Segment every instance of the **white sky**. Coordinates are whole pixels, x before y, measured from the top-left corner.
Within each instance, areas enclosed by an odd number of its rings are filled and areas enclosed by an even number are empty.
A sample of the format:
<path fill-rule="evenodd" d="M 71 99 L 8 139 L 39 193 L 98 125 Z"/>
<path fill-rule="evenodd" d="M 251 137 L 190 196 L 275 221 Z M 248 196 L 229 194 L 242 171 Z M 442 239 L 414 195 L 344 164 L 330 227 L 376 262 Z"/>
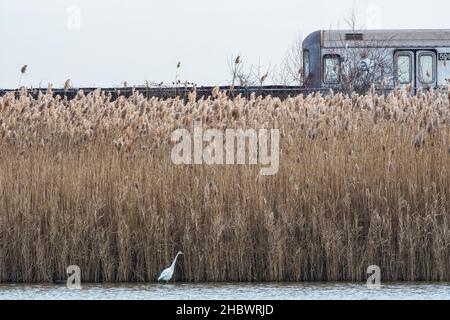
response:
<path fill-rule="evenodd" d="M 229 78 L 227 63 L 230 57 L 239 53 L 247 64 L 257 64 L 260 59 L 262 64 L 274 66 L 280 63 L 288 48 L 297 35 L 304 37 L 314 30 L 344 26 L 343 19 L 354 5 L 357 10 L 360 28 L 450 28 L 450 2 L 446 0 L 358 0 L 308 0 L 157 0 L 0 0 L 0 88 L 17 88 L 21 66 L 25 64 L 29 66 L 21 85 L 46 87 L 49 81 L 60 88 L 69 77 L 74 86 L 119 86 L 125 80 L 130 84 L 143 84 L 145 80 L 169 83 L 175 79 L 177 61 L 181 61 L 180 78 L 202 85 L 226 84 Z"/>

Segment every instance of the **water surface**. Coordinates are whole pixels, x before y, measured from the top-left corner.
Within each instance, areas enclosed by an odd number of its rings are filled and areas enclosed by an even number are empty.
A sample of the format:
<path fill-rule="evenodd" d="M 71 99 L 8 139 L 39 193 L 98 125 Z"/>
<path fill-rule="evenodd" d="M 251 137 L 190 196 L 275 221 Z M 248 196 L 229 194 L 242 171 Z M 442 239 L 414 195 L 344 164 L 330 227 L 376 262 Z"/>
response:
<path fill-rule="evenodd" d="M 130 300 L 173 300 L 178 299 L 199 300 L 203 299 L 224 300 L 366 300 L 435 300 L 439 299 L 450 300 L 450 283 L 386 283 L 378 290 L 370 289 L 363 283 L 312 283 L 282 284 L 278 283 L 252 284 L 228 284 L 224 283 L 190 284 L 178 283 L 176 284 L 105 284 L 101 285 L 83 284 L 81 290 L 69 289 L 63 285 L 58 286 L 52 285 L 24 285 L 20 284 L 0 285 L 0 300 L 42 300 Z"/>

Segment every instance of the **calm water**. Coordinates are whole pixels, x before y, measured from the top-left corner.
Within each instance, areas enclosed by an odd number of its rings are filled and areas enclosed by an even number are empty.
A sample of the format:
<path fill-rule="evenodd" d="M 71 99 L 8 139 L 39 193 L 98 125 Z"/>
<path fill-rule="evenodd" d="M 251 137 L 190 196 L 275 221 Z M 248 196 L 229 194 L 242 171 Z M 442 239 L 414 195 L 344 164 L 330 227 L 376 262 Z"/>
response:
<path fill-rule="evenodd" d="M 31 300 L 36 299 L 50 300 L 54 299 L 63 300 L 105 300 L 117 299 L 121 300 L 134 299 L 163 300 L 184 299 L 195 300 L 199 299 L 230 300 L 311 300 L 321 299 L 370 300 L 388 299 L 399 300 L 441 299 L 450 300 L 450 283 L 394 283 L 384 284 L 380 290 L 369 290 L 365 284 L 326 283 L 322 284 L 314 283 L 300 283 L 298 284 L 167 284 L 91 285 L 84 284 L 81 290 L 68 289 L 64 286 L 44 285 L 0 285 L 0 300 L 19 299 Z"/>

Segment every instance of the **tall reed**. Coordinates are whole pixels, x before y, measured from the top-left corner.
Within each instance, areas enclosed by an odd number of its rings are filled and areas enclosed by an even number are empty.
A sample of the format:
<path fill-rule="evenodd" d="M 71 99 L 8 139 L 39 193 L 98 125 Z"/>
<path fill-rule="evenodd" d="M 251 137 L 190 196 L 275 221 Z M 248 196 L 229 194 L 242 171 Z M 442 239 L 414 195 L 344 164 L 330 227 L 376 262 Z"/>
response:
<path fill-rule="evenodd" d="M 42 94 L 36 99 L 29 97 L 23 89 L 21 95 L 8 94 L 0 99 L 0 282 L 45 282 L 66 277 L 66 267 L 74 264 L 81 267 L 83 281 L 155 281 L 160 271 L 168 265 L 177 249 L 186 253 L 179 261 L 178 280 L 186 281 L 365 281 L 367 267 L 374 264 L 381 267 L 383 280 L 450 280 L 450 92 L 419 92 L 415 97 L 398 89 L 385 97 L 374 94 L 345 96 L 341 94 L 299 96 L 285 99 L 253 97 L 228 99 L 223 92 L 215 89 L 212 97 L 191 101 L 147 99 L 137 93 L 127 99 L 122 97 L 115 101 L 99 90 L 86 96 L 81 90 L 74 100 Z M 171 148 L 170 135 L 176 128 L 191 128 L 195 119 L 201 119 L 205 128 L 279 128 L 281 132 L 280 170 L 276 176 L 261 177 L 257 166 L 176 166 L 170 161 Z"/>

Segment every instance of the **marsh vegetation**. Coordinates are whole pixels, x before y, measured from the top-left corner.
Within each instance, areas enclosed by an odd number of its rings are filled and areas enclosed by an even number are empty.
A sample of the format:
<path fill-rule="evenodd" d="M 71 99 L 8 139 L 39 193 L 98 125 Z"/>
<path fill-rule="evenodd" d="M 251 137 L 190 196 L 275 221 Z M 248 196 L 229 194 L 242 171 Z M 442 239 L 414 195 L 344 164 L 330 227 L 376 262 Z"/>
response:
<path fill-rule="evenodd" d="M 0 282 L 44 282 L 65 278 L 67 265 L 80 265 L 84 282 L 114 282 L 155 281 L 160 271 L 172 261 L 175 252 L 182 250 L 185 254 L 179 261 L 176 278 L 185 281 L 365 281 L 367 267 L 374 264 L 381 266 L 383 280 L 434 281 L 450 281 L 450 92 L 419 92 L 415 95 L 399 88 L 385 97 L 369 91 L 366 95 L 320 94 L 293 97 L 283 100 L 270 97 L 230 98 L 223 92 L 214 89 L 210 97 L 198 99 L 193 92 L 188 100 L 147 98 L 138 93 L 115 100 L 99 90 L 88 95 L 80 91 L 72 100 L 46 93 L 32 99 L 23 88 L 20 94 L 8 93 L 0 99 Z M 277 176 L 259 176 L 259 167 L 244 165 L 239 166 L 175 165 L 171 162 L 171 133 L 178 128 L 191 128 L 195 120 L 201 120 L 203 127 L 223 130 L 230 128 L 279 128 L 281 133 L 280 167 Z"/>

